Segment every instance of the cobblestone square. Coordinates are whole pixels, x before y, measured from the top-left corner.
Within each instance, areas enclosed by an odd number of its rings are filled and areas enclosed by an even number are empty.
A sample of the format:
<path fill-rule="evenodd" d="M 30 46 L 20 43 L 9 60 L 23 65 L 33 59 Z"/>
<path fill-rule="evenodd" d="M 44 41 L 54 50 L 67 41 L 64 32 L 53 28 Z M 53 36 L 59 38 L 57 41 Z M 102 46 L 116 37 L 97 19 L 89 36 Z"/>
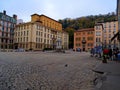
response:
<path fill-rule="evenodd" d="M 0 90 L 93 90 L 93 80 L 95 77 L 94 72 L 91 70 L 99 64 L 99 61 L 94 59 L 95 58 L 90 57 L 89 53 L 85 52 L 76 52 L 68 51 L 66 53 L 62 53 L 42 52 L 0 52 Z"/>

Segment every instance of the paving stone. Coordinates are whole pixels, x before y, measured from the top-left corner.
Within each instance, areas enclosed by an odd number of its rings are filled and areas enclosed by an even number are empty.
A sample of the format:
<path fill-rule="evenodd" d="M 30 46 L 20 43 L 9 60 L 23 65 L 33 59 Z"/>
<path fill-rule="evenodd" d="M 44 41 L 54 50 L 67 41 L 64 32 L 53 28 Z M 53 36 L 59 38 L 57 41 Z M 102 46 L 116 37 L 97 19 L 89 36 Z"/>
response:
<path fill-rule="evenodd" d="M 69 51 L 68 53 L 56 53 L 48 52 L 50 53 L 44 52 L 0 52 L 0 89 L 3 90 L 92 90 L 94 86 L 93 85 L 92 81 L 93 81 L 95 77 L 93 76 L 95 75 L 91 68 L 93 68 L 101 62 L 97 60 L 91 57 L 90 57 L 89 53 L 83 52 L 81 53 Z"/>

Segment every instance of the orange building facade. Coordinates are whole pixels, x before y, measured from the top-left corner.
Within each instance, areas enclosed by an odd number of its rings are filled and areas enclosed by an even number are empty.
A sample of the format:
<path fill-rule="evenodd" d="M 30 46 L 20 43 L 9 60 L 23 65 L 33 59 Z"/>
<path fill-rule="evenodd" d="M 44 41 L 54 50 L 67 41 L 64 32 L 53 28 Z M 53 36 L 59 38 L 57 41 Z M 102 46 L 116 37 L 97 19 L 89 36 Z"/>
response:
<path fill-rule="evenodd" d="M 87 51 L 94 47 L 94 37 L 95 31 L 94 33 L 94 28 L 89 28 L 85 29 L 81 29 L 77 31 L 74 32 L 74 49 L 76 52 L 79 48 L 81 51 Z"/>

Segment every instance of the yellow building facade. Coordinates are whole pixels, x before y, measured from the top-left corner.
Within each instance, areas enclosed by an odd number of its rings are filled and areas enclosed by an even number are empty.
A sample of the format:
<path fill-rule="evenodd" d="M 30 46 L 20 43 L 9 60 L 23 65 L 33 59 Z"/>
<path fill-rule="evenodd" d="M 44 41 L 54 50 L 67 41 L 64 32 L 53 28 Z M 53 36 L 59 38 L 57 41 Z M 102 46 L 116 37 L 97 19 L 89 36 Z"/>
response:
<path fill-rule="evenodd" d="M 62 42 L 62 48 L 64 49 L 68 49 L 68 41 L 69 37 L 68 33 L 67 33 L 63 31 L 62 30 L 62 26 L 59 22 L 55 21 L 56 20 L 51 21 L 53 19 L 49 18 L 45 20 L 49 20 L 47 21 L 46 22 L 50 21 L 55 23 L 56 23 L 55 25 L 57 24 L 61 26 L 58 28 L 56 28 L 56 27 L 45 23 L 44 21 L 44 23 L 40 20 L 40 18 L 41 20 L 40 15 L 33 14 L 35 15 L 31 15 L 31 22 L 19 24 L 16 26 L 14 38 L 15 48 L 24 48 L 26 50 L 43 50 L 45 48 L 51 48 L 55 49 L 56 47 L 56 42 L 58 38 L 60 38 Z M 46 18 L 48 17 L 44 15 L 44 18 Z"/>
<path fill-rule="evenodd" d="M 43 26 L 49 27 L 55 30 L 62 31 L 62 24 L 55 20 L 51 18 L 44 15 L 33 14 L 32 16 L 31 14 L 31 21 L 33 22 L 40 21 L 41 22 Z"/>

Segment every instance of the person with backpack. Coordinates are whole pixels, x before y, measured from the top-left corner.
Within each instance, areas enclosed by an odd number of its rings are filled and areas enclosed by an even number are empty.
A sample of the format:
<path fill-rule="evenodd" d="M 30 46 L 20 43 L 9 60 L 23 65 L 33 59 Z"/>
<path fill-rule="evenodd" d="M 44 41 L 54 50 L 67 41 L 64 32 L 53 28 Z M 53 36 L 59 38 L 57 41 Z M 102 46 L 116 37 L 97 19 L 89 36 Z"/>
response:
<path fill-rule="evenodd" d="M 107 63 L 107 61 L 109 53 L 109 49 L 107 48 L 106 47 L 103 51 L 103 61 L 102 59 L 103 63 Z"/>

